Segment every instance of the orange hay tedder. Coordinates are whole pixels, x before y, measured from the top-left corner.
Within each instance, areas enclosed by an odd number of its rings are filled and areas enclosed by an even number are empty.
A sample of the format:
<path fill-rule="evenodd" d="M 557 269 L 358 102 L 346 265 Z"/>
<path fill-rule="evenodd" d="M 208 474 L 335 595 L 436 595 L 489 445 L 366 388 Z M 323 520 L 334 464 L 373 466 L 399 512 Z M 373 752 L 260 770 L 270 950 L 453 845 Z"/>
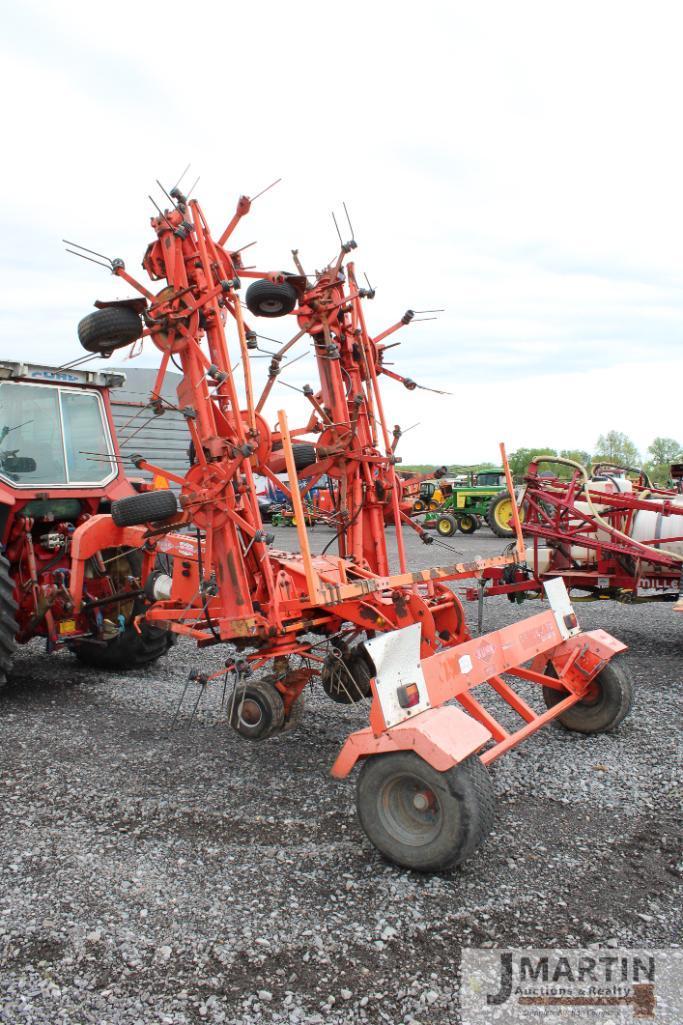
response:
<path fill-rule="evenodd" d="M 581 633 L 562 583 L 547 585 L 552 608 L 527 620 L 475 639 L 469 636 L 460 602 L 445 582 L 480 577 L 488 567 L 513 565 L 519 555 L 412 571 L 407 567 L 396 473 L 395 441 L 385 421 L 379 380 L 384 373 L 413 390 L 415 383 L 384 367 L 384 340 L 414 318 L 410 310 L 394 325 L 373 336 L 366 327 L 364 304 L 375 292 L 359 286 L 354 265 L 346 259 L 357 243 L 343 242 L 338 258 L 314 276 L 306 275 L 295 251 L 293 272 L 247 270 L 230 240 L 252 202 L 243 196 L 228 226 L 214 239 L 200 204 L 173 188 L 169 207 L 151 220 L 154 237 L 143 258 L 144 271 L 158 286 L 154 291 L 130 277 L 121 260 L 104 260 L 111 271 L 135 289 L 139 297 L 97 306 L 79 325 L 79 337 L 87 351 L 103 356 L 147 336 L 162 354 L 151 404 L 163 414 L 162 381 L 171 361 L 182 369 L 177 408 L 184 414 L 191 442 L 192 463 L 184 477 L 137 457 L 137 465 L 179 487 L 134 495 L 113 503 L 111 515 L 94 516 L 75 531 L 71 595 L 78 608 L 87 560 L 104 547 L 134 548 L 143 552 L 148 623 L 195 638 L 199 645 L 229 644 L 226 666 L 215 677 L 232 682 L 228 712 L 231 725 L 246 738 L 266 738 L 286 728 L 300 712 L 305 686 L 318 678 L 329 697 L 344 704 L 370 697 L 369 726 L 349 735 L 331 770 L 336 777 L 346 777 L 360 760 L 357 797 L 360 822 L 374 845 L 397 864 L 424 871 L 445 869 L 468 857 L 490 829 L 494 804 L 487 765 L 551 720 L 585 733 L 613 729 L 629 709 L 631 688 L 622 668 L 612 661 L 626 647 L 602 631 Z M 274 427 L 263 411 L 287 352 L 300 340 L 309 341 L 320 383 L 302 389 L 308 409 L 302 423 L 292 427 L 281 409 Z M 253 477 L 261 474 L 286 490 L 273 468 L 285 463 L 300 551 L 276 551 L 260 517 Z M 274 354 L 263 394 L 255 398 L 249 359 L 259 337 L 246 321 L 240 296 L 243 279 L 252 278 L 243 303 L 252 317 L 290 318 L 294 335 Z M 302 499 L 324 473 L 336 482 L 332 512 L 339 554 L 311 554 Z M 480 701 L 484 691 L 518 720 L 516 728 L 503 726 Z M 397 566 L 390 566 L 385 529 L 385 511 L 394 513 Z M 171 574 L 155 569 L 158 554 L 173 556 Z M 239 346 L 239 375 L 228 349 L 228 332 Z M 542 693 L 544 710 L 534 710 L 528 699 L 530 690 Z M 526 697 L 514 690 L 511 680 L 520 681 Z"/>

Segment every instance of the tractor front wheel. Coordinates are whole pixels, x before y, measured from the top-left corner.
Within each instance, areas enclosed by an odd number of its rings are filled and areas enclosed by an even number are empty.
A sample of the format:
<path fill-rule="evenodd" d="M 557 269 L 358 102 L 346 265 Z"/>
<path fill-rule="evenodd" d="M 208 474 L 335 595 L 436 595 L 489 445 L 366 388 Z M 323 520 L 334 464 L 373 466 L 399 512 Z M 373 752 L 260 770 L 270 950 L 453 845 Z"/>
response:
<path fill-rule="evenodd" d="M 406 868 L 424 872 L 442 871 L 453 867 L 468 858 L 489 832 L 494 818 L 494 794 L 488 772 L 477 755 L 472 755 L 450 770 L 439 772 L 413 752 L 402 751 L 367 757 L 359 775 L 357 790 L 357 809 L 361 825 L 374 846 L 389 860 Z"/>
<path fill-rule="evenodd" d="M 418 498 L 414 503 L 412 509 L 413 512 L 420 512 L 424 511 L 427 507 L 424 501 Z"/>
<path fill-rule="evenodd" d="M 10 572 L 10 563 L 4 556 L 0 555 L 0 690 L 7 679 L 7 674 L 11 667 L 12 659 L 17 647 L 15 638 L 19 630 L 18 624 L 16 619 L 18 606 L 14 598 L 14 585 Z"/>
<path fill-rule="evenodd" d="M 449 514 L 442 514 L 436 521 L 436 530 L 438 534 L 444 537 L 449 537 L 455 535 L 457 528 L 457 522 L 453 516 Z"/>
<path fill-rule="evenodd" d="M 91 667 L 110 671 L 133 670 L 143 668 L 156 661 L 176 643 L 176 634 L 154 627 L 142 622 L 138 631 L 131 622 L 122 632 L 107 640 L 84 640 L 71 642 L 69 647 L 80 661 Z"/>
<path fill-rule="evenodd" d="M 567 730 L 588 734 L 608 732 L 616 728 L 630 711 L 633 694 L 632 681 L 623 664 L 612 659 L 598 674 L 591 683 L 584 698 L 563 712 L 557 719 Z M 558 690 L 548 687 L 543 687 L 543 695 L 546 706 L 550 709 L 568 696 L 568 692 Z M 553 665 L 549 665 L 546 670 L 547 676 L 556 676 Z"/>
<path fill-rule="evenodd" d="M 460 531 L 464 534 L 473 534 L 478 528 L 477 518 L 474 515 L 466 514 L 460 517 L 459 516 L 458 524 Z"/>

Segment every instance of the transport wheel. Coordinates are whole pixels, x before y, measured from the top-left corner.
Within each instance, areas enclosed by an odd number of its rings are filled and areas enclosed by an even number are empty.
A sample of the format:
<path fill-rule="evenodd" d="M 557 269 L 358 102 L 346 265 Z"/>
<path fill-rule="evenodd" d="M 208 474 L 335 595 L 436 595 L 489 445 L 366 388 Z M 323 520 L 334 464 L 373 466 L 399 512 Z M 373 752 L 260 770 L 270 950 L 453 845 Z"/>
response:
<path fill-rule="evenodd" d="M 451 514 L 442 514 L 436 521 L 435 528 L 438 534 L 444 537 L 449 537 L 455 535 L 457 528 L 457 521 Z"/>
<path fill-rule="evenodd" d="M 246 292 L 245 301 L 250 312 L 256 316 L 275 318 L 288 314 L 295 308 L 298 298 L 295 288 L 289 282 L 276 283 L 266 280 L 257 280 L 250 285 Z"/>
<path fill-rule="evenodd" d="M 476 531 L 478 526 L 475 515 L 466 514 L 458 518 L 458 527 L 463 534 L 472 534 Z"/>
<path fill-rule="evenodd" d="M 417 499 L 414 503 L 412 509 L 413 512 L 420 512 L 424 511 L 427 507 L 425 503 L 421 499 Z"/>
<path fill-rule="evenodd" d="M 281 695 L 269 680 L 256 680 L 242 684 L 238 683 L 234 702 L 231 713 L 230 724 L 237 733 L 250 740 L 261 740 L 281 730 L 285 722 L 284 705 Z"/>
<path fill-rule="evenodd" d="M 425 872 L 449 869 L 469 857 L 490 831 L 494 815 L 494 795 L 488 772 L 477 755 L 471 755 L 458 765 L 445 772 L 439 772 L 413 752 L 402 751 L 367 757 L 359 775 L 357 789 L 357 809 L 361 825 L 371 841 L 386 858 L 403 867 Z"/>
<path fill-rule="evenodd" d="M 17 647 L 15 638 L 19 630 L 19 626 L 16 619 L 18 606 L 14 598 L 14 585 L 10 572 L 10 563 L 4 556 L 0 555 L 0 690 L 6 681 L 8 673 L 11 667 L 12 659 Z"/>
<path fill-rule="evenodd" d="M 114 524 L 120 527 L 138 525 L 165 520 L 176 514 L 178 509 L 176 496 L 171 490 L 154 490 L 123 498 L 112 503 L 111 513 Z"/>
<path fill-rule="evenodd" d="M 133 343 L 142 335 L 143 325 L 139 314 L 129 307 L 121 306 L 99 309 L 83 318 L 78 325 L 78 337 L 83 348 L 106 358 L 115 350 Z"/>
<path fill-rule="evenodd" d="M 492 498 L 486 514 L 486 520 L 493 533 L 502 538 L 513 537 L 515 533 L 512 518 L 512 501 L 508 492 L 501 492 Z M 520 521 L 524 519 L 522 511 L 520 509 Z"/>
<path fill-rule="evenodd" d="M 324 664 L 321 674 L 321 680 L 324 691 L 335 702 L 343 704 L 353 704 L 371 695 L 370 683 L 374 675 L 374 671 L 369 659 L 361 645 L 357 645 L 353 650 L 344 652 L 341 656 L 330 655 Z"/>
<path fill-rule="evenodd" d="M 592 682 L 585 697 L 556 718 L 567 730 L 588 734 L 608 732 L 616 728 L 630 711 L 633 693 L 632 681 L 624 665 L 615 658 L 604 667 Z M 551 709 L 568 694 L 543 686 L 543 695 L 546 706 Z M 552 665 L 548 665 L 545 672 L 550 676 L 557 676 Z"/>
<path fill-rule="evenodd" d="M 439 508 L 439 503 L 433 500 L 430 500 L 428 507 L 430 511 L 435 511 Z"/>

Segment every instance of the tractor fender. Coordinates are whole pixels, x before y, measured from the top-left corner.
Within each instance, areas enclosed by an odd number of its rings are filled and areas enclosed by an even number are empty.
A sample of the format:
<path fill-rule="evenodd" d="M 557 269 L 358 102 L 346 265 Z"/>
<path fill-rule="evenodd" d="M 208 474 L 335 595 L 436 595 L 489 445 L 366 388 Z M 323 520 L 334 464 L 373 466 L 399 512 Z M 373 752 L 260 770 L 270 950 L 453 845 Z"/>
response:
<path fill-rule="evenodd" d="M 76 610 L 80 610 L 83 594 L 85 564 L 95 553 L 104 549 L 115 547 L 142 548 L 145 542 L 146 526 L 117 527 L 108 513 L 93 516 L 76 528 L 72 536 L 71 547 L 72 565 L 69 590 Z"/>

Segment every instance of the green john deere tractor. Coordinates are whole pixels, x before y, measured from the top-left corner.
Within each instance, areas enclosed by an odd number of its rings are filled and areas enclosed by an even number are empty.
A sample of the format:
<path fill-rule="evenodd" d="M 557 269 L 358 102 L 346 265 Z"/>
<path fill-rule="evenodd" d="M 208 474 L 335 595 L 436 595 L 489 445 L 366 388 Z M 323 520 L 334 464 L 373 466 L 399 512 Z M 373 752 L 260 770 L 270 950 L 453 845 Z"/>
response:
<path fill-rule="evenodd" d="M 455 468 L 456 477 L 441 483 L 442 500 L 436 509 L 430 509 L 425 516 L 424 526 L 435 529 L 438 534 L 444 537 L 452 536 L 458 529 L 465 534 L 472 534 L 485 522 L 498 537 L 507 538 L 514 536 L 512 521 L 512 503 L 506 486 L 505 475 L 502 468 L 474 470 L 470 468 L 459 471 Z"/>

